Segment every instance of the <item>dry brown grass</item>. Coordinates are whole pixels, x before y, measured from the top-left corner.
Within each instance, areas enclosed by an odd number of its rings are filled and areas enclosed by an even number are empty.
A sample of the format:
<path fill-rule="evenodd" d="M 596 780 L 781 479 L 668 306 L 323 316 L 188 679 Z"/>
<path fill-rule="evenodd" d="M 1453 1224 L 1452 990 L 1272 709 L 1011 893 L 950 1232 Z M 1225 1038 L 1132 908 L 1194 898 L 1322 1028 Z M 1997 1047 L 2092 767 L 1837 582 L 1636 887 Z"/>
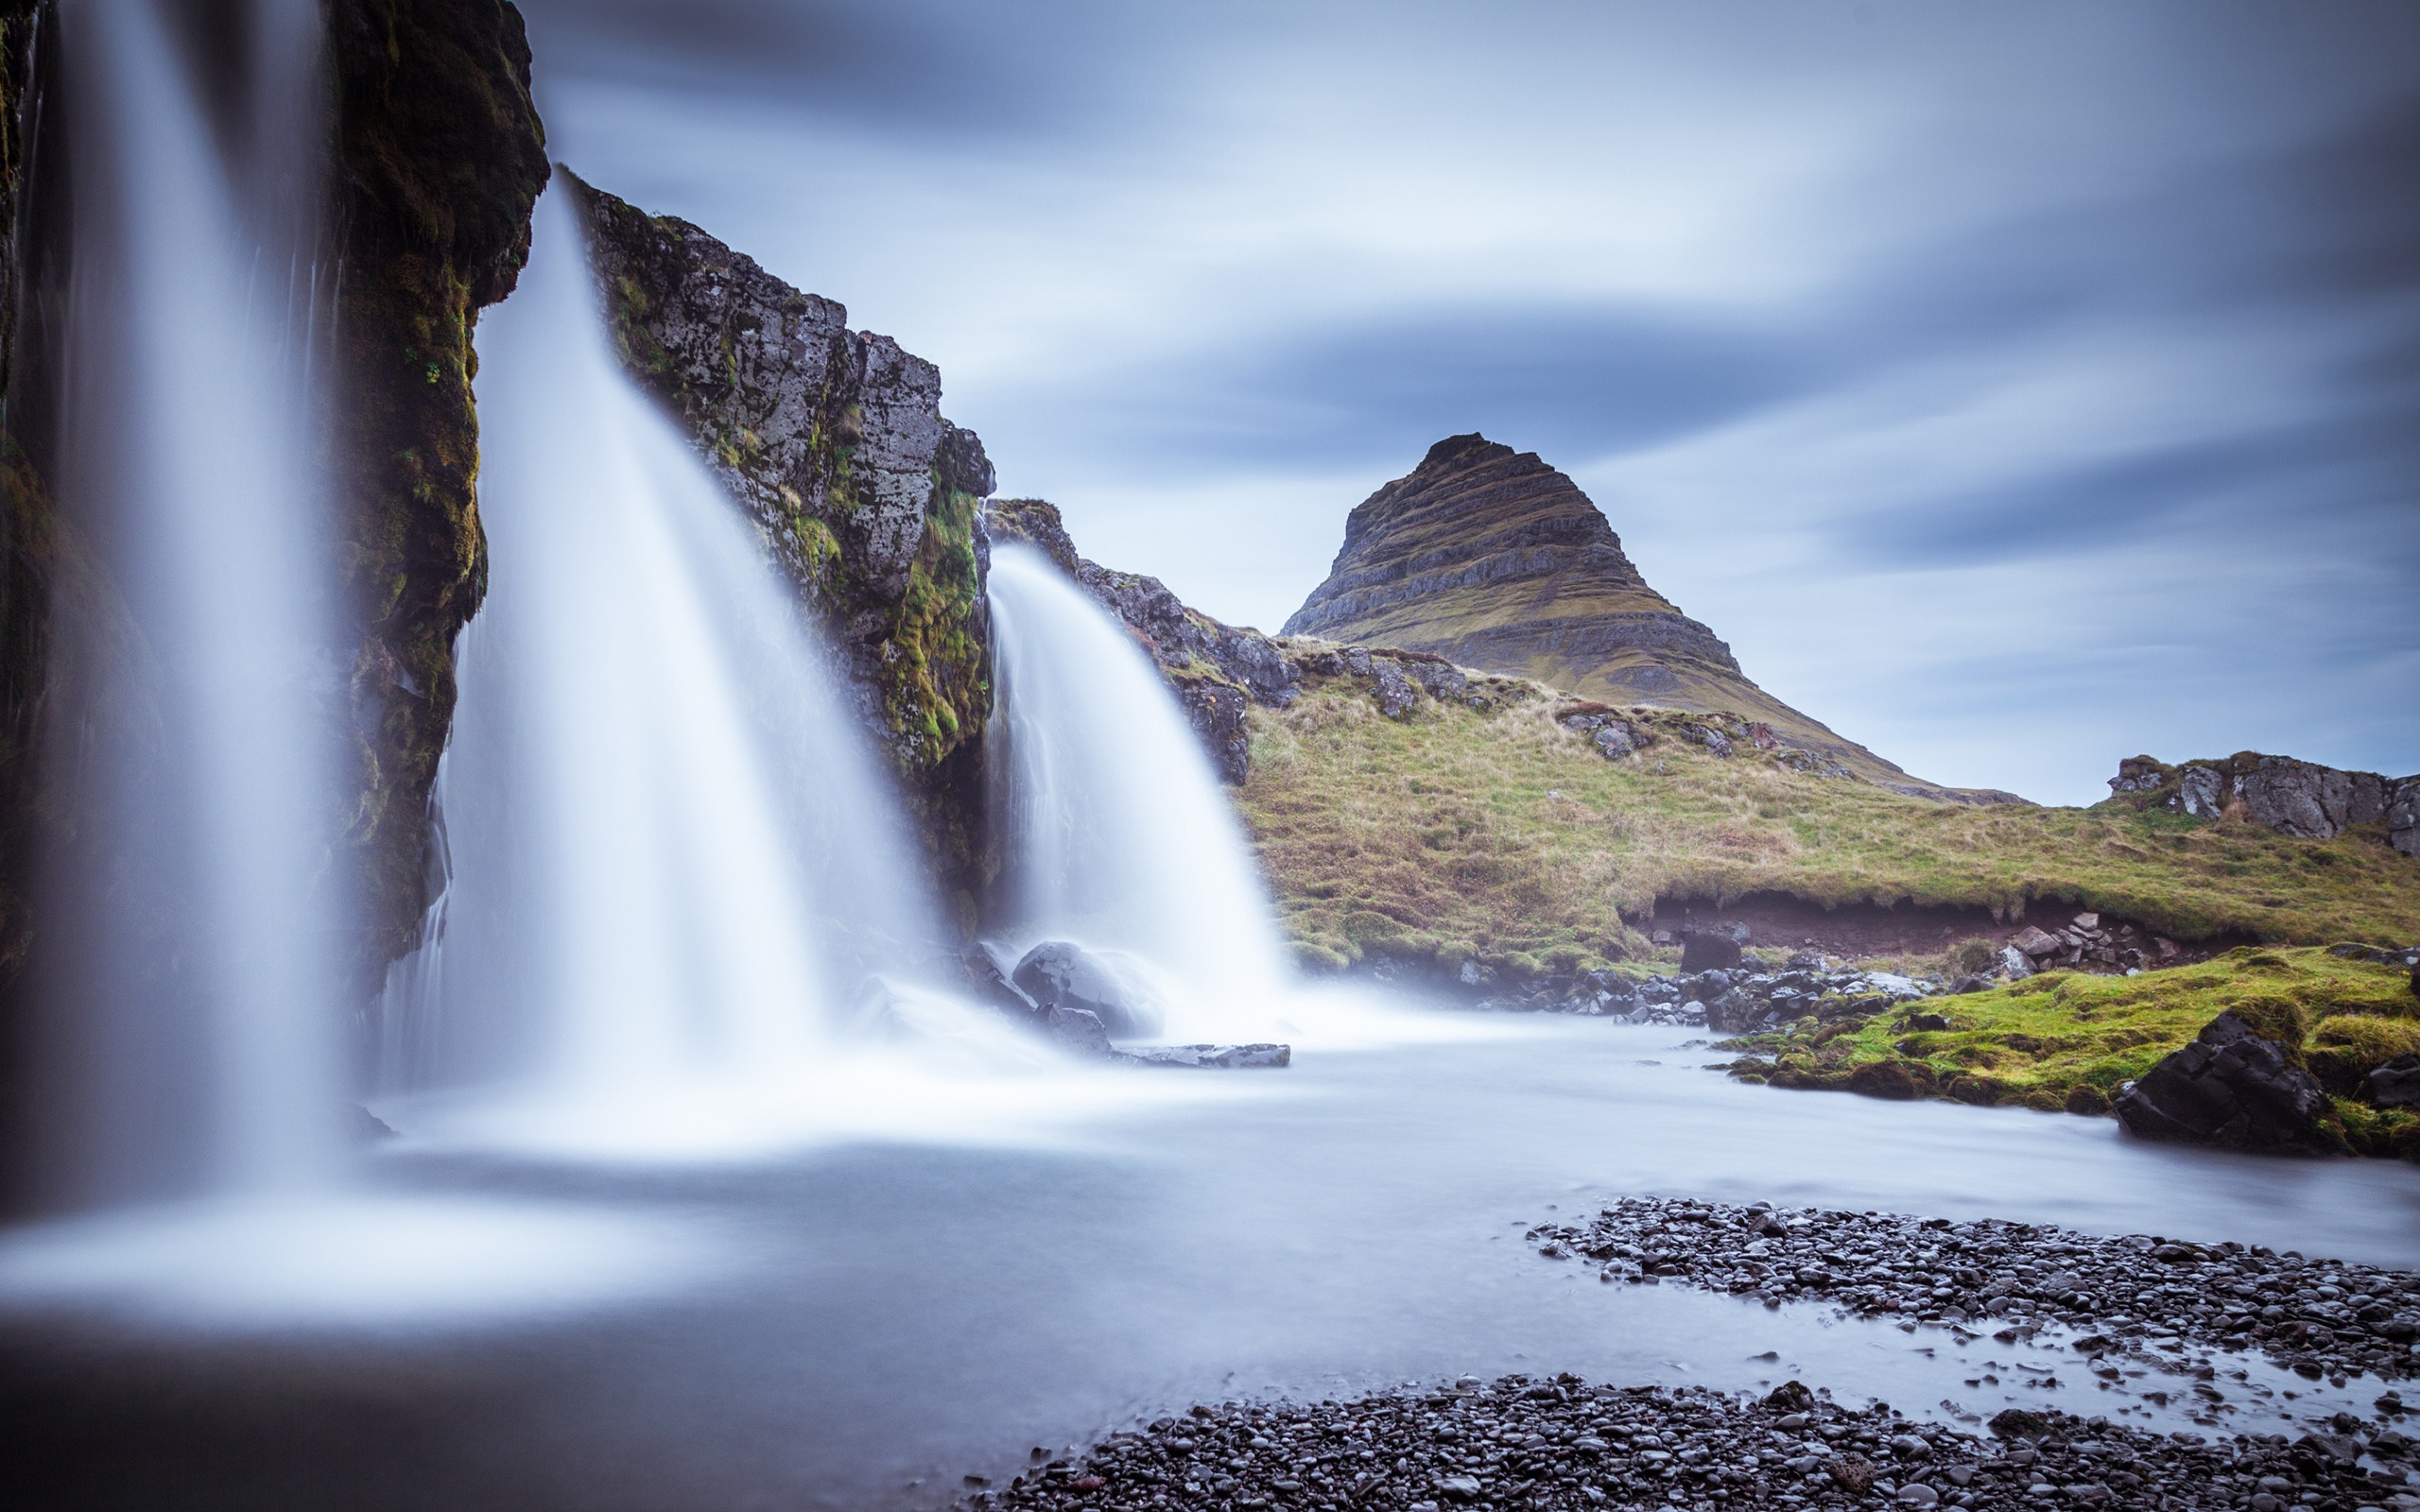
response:
<path fill-rule="evenodd" d="M 1646 944 L 1623 916 L 1641 916 L 1660 897 L 1727 900 L 1770 889 L 1820 902 L 1977 906 L 2012 918 L 2033 899 L 2058 900 L 2143 921 L 2184 941 L 2232 934 L 2291 943 L 2420 938 L 2420 865 L 2362 836 L 2315 842 L 2121 808 L 1960 807 L 1900 796 L 1860 782 L 1806 775 L 1752 753 L 1720 760 L 1674 739 L 1614 763 L 1553 722 L 1554 696 L 1537 689 L 1486 713 L 1426 700 L 1404 721 L 1389 721 L 1349 682 L 1314 683 L 1289 711 L 1253 711 L 1253 777 L 1240 798 L 1297 943 L 1308 960 L 1341 966 L 1374 950 L 1412 957 L 1472 957 L 1533 970 L 1636 958 Z"/>

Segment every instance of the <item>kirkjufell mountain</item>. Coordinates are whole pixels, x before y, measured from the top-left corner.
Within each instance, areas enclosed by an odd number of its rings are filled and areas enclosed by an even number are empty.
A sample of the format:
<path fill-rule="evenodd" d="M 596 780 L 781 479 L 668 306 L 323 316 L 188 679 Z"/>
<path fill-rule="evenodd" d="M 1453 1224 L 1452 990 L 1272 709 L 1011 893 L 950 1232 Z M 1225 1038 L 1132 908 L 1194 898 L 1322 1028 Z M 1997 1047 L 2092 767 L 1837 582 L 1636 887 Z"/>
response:
<path fill-rule="evenodd" d="M 1353 510 L 1330 575 L 1286 623 L 1283 633 L 1436 654 L 1470 668 L 1534 679 L 1581 698 L 1737 714 L 1770 725 L 1781 740 L 1841 763 L 1860 777 L 1911 793 L 1963 799 L 1984 796 L 1926 782 L 1762 690 L 1744 674 L 1729 646 L 1708 626 L 1688 617 L 1646 582 L 1599 507 L 1564 474 L 1539 458 L 1473 433 L 1441 439 L 1410 474 L 1386 484 Z"/>

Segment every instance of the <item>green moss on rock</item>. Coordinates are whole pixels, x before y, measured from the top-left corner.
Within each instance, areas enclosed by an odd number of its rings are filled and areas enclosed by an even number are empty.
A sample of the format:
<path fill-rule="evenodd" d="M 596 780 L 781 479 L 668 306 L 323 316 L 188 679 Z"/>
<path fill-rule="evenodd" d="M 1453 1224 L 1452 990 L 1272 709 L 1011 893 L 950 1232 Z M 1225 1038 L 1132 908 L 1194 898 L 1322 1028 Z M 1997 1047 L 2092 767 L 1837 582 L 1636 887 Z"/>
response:
<path fill-rule="evenodd" d="M 649 215 L 561 170 L 584 209 L 600 291 L 623 364 L 680 423 L 841 652 L 861 719 L 890 757 L 942 889 L 969 908 L 983 881 L 981 739 L 991 701 L 979 510 L 994 483 L 979 439 L 940 417 L 940 373 L 887 337 L 849 330 L 841 304 L 791 287 L 691 223 Z"/>
<path fill-rule="evenodd" d="M 335 337 L 338 423 L 333 460 L 343 506 L 343 563 L 360 634 L 351 679 L 357 768 L 351 834 L 361 869 L 371 929 L 356 958 L 365 981 L 411 944 L 426 902 L 426 804 L 456 702 L 453 643 L 485 591 L 485 547 L 475 501 L 478 458 L 472 336 L 478 310 L 509 294 L 527 255 L 531 209 L 547 178 L 543 129 L 530 97 L 530 53 L 517 9 L 501 0 L 337 0 L 328 19 L 337 105 L 337 162 L 329 205 L 331 238 L 343 259 Z"/>

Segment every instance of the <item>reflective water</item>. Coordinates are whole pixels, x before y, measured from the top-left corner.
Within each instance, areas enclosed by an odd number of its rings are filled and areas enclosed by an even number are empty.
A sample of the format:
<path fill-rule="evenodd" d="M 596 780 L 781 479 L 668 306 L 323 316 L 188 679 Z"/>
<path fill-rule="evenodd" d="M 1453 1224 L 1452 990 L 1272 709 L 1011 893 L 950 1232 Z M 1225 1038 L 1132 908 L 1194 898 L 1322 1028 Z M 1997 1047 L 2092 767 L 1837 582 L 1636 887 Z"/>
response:
<path fill-rule="evenodd" d="M 578 1308 L 335 1312 L 127 1315 L 27 1295 L 24 1241 L 0 1246 L 0 1293 L 9 1294 L 0 1418 L 49 1469 L 16 1504 L 642 1509 L 941 1504 L 967 1473 L 1011 1472 L 1030 1444 L 1056 1448 L 1209 1395 L 1336 1392 L 1424 1377 L 1572 1369 L 1598 1378 L 1750 1387 L 1786 1374 L 1920 1413 L 1946 1399 L 1987 1411 L 2023 1388 L 1967 1389 L 1982 1362 L 2052 1365 L 2056 1350 L 2012 1352 L 1985 1339 L 1962 1361 L 1947 1339 L 1659 1287 L 1607 1286 L 1521 1244 L 1526 1224 L 1628 1191 L 2061 1222 L 2098 1231 L 2238 1240 L 2409 1265 L 2420 1261 L 2420 1170 L 2382 1162 L 2254 1160 L 2132 1143 L 2105 1121 L 1742 1088 L 1703 1069 L 1683 1032 L 1580 1021 L 1412 1015 L 1397 1022 L 1364 1012 L 1338 1048 L 1305 1050 L 1288 1073 L 1091 1072 L 915 1140 L 871 1135 L 752 1164 L 553 1164 L 402 1147 L 382 1163 L 395 1198 L 512 1205 L 532 1223 L 579 1216 L 590 1253 L 564 1280 Z M 2222 1380 L 2246 1414 L 2325 1409 L 2367 1390 L 2266 1399 Z M 2071 1378 L 2037 1398 L 2093 1412 L 2118 1402 Z M 609 1287 L 592 1273 L 618 1255 L 630 1269 Z"/>

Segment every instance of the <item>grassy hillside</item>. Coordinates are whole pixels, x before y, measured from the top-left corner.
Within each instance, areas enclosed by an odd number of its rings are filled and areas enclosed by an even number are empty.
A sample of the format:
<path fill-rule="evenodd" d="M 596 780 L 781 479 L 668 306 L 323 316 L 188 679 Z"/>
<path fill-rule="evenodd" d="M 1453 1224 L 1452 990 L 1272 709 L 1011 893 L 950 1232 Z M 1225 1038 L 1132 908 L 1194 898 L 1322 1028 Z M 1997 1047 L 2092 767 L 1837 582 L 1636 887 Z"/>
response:
<path fill-rule="evenodd" d="M 1532 683 L 1491 679 L 1486 711 L 1424 699 L 1401 721 L 1383 717 L 1362 687 L 1312 678 L 1291 709 L 1253 711 L 1252 778 L 1239 796 L 1298 947 L 1308 961 L 1343 966 L 1374 953 L 1450 963 L 1469 957 L 1531 972 L 1640 959 L 1653 949 L 1630 921 L 1661 896 L 1724 901 L 1772 890 L 1821 902 L 1978 906 L 2012 916 L 2032 899 L 2058 900 L 2140 921 L 2184 943 L 2232 936 L 2290 944 L 2420 939 L 2420 865 L 2358 834 L 2323 842 L 2284 837 L 2250 825 L 2134 811 L 2114 802 L 2088 810 L 1958 806 L 1901 796 L 1866 782 L 1798 772 L 1745 747 L 1725 760 L 1671 736 L 1680 715 L 1648 714 L 1667 734 L 1639 754 L 1611 763 L 1553 719 L 1557 696 Z"/>
<path fill-rule="evenodd" d="M 2420 1119 L 2407 1112 L 2374 1110 L 2353 1100 L 2370 1069 L 2420 1049 L 2420 1007 L 2403 970 L 2336 955 L 2325 950 L 2239 948 L 2208 962 L 2128 978 L 2048 972 L 1987 991 L 1929 1001 L 1872 1017 L 1819 1011 L 1783 1034 L 1752 1037 L 1737 1042 L 1776 1058 L 1741 1060 L 1733 1074 L 1787 1087 L 1846 1091 L 1889 1097 L 1938 1097 L 1980 1105 L 2016 1105 L 2093 1114 L 2105 1113 L 2118 1088 L 2195 1037 L 2220 1011 L 2232 1011 L 2290 1045 L 2333 1095 L 2331 1125 L 2347 1147 L 2366 1154 L 2420 1156 Z M 1916 1028 L 1919 1013 L 1946 1020 L 1946 1028 Z"/>

